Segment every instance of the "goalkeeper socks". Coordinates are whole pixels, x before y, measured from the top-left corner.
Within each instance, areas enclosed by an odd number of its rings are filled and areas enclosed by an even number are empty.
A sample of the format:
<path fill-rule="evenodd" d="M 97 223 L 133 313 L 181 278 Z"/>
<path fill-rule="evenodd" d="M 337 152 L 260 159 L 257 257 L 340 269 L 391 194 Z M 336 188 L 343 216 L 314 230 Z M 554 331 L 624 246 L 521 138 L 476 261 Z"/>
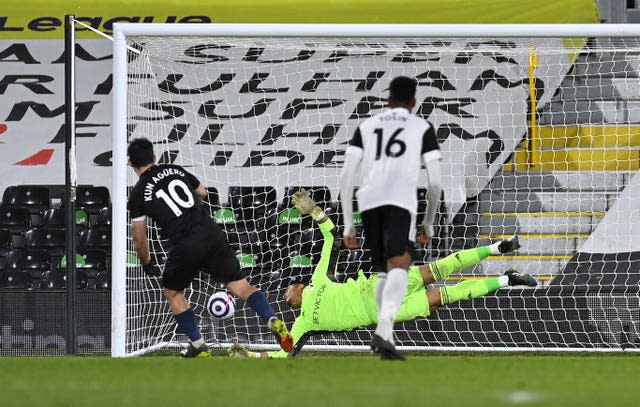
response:
<path fill-rule="evenodd" d="M 453 286 L 447 286 L 439 288 L 441 299 L 441 305 L 445 305 L 454 303 L 463 300 L 478 298 L 495 291 L 504 285 L 504 281 L 501 281 L 499 277 L 492 277 L 479 280 L 467 280 L 459 283 Z"/>
<path fill-rule="evenodd" d="M 173 315 L 179 328 L 183 333 L 187 335 L 192 343 L 196 343 L 197 341 L 202 340 L 202 336 L 199 328 L 196 322 L 195 314 L 191 308 L 181 313 Z"/>
<path fill-rule="evenodd" d="M 382 301 L 380 309 L 377 327 L 375 333 L 389 342 L 393 343 L 393 324 L 399 309 L 406 293 L 407 289 L 408 274 L 406 270 L 399 268 L 395 268 L 388 271 L 386 282 L 382 294 Z"/>
<path fill-rule="evenodd" d="M 462 250 L 429 264 L 429 268 L 433 276 L 435 281 L 441 281 L 447 278 L 451 274 L 462 269 L 473 266 L 490 255 L 490 246 L 482 246 L 477 248 Z"/>
<path fill-rule="evenodd" d="M 247 298 L 246 303 L 249 307 L 255 311 L 263 321 L 268 322 L 271 318 L 276 316 L 275 312 L 268 302 L 265 295 L 262 291 L 258 290 L 253 293 Z"/>
<path fill-rule="evenodd" d="M 378 315 L 380 314 L 380 310 L 382 305 L 382 298 L 383 292 L 386 282 L 387 277 L 387 273 L 378 273 L 378 279 L 376 283 L 375 295 Z"/>

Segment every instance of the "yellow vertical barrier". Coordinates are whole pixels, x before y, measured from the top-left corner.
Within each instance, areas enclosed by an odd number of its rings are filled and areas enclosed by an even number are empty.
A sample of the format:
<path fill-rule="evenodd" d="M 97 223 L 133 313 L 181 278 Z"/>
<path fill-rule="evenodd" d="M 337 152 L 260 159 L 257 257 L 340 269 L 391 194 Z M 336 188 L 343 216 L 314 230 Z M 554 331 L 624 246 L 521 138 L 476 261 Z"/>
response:
<path fill-rule="evenodd" d="M 531 112 L 530 121 L 530 127 L 529 158 L 529 168 L 533 168 L 536 166 L 540 165 L 540 144 L 539 133 L 537 123 L 537 101 L 535 85 L 535 70 L 538 65 L 538 55 L 537 55 L 535 46 L 533 43 L 530 47 L 529 62 L 529 80 L 530 102 L 530 108 Z"/>

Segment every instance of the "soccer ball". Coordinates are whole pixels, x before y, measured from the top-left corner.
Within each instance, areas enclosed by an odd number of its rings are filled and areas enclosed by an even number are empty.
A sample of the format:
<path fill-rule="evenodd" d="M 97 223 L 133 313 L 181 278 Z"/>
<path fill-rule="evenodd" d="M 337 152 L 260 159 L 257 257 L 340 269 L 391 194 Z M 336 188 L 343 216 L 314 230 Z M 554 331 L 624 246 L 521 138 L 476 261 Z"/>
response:
<path fill-rule="evenodd" d="M 231 294 L 224 291 L 220 291 L 211 295 L 207 302 L 207 309 L 210 315 L 215 319 L 219 319 L 221 320 L 230 318 L 234 315 L 235 309 L 235 304 L 236 300 Z"/>

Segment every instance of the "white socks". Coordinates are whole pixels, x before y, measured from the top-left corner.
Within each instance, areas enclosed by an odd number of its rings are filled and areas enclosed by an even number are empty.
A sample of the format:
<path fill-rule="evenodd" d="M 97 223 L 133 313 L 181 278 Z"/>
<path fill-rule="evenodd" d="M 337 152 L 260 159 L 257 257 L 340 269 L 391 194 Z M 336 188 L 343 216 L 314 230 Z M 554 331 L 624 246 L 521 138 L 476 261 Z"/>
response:
<path fill-rule="evenodd" d="M 377 327 L 375 333 L 385 340 L 393 343 L 393 324 L 399 309 L 402 303 L 407 290 L 408 274 L 406 270 L 399 268 L 395 268 L 388 271 L 386 282 L 382 291 L 382 296 Z M 375 290 L 378 291 L 378 286 Z"/>
<path fill-rule="evenodd" d="M 382 300 L 383 292 L 386 282 L 387 277 L 387 273 L 378 273 L 378 280 L 376 286 L 375 296 L 376 300 L 378 314 L 379 316 L 382 304 Z"/>
<path fill-rule="evenodd" d="M 509 277 L 505 275 L 503 275 L 498 277 L 498 281 L 500 285 L 500 287 L 507 287 L 509 284 Z"/>

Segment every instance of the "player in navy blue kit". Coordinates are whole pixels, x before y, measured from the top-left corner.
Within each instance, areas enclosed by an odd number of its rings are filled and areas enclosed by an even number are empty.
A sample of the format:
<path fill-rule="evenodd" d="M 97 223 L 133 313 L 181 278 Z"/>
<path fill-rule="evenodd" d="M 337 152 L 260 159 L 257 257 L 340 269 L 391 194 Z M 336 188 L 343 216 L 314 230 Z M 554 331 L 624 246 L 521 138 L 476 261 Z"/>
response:
<path fill-rule="evenodd" d="M 356 174 L 359 169 L 363 179 L 357 194 L 358 204 L 364 228 L 365 244 L 371 251 L 371 262 L 380 276 L 375 291 L 380 316 L 371 344 L 372 351 L 380 353 L 383 359 L 404 359 L 403 355 L 395 349 L 393 334 L 393 324 L 407 289 L 407 270 L 412 262 L 417 206 L 417 187 L 422 162 L 426 165 L 428 184 L 427 207 L 420 235 L 420 242 L 427 243 L 433 235 L 433 223 L 441 192 L 440 165 L 441 155 L 433 126 L 425 120 L 411 113 L 416 103 L 415 95 L 417 84 L 415 79 L 401 76 L 393 79 L 389 85 L 388 109 L 362 122 L 358 127 L 348 145 L 341 180 L 340 194 L 344 215 L 344 243 L 347 248 L 356 248 L 355 231 L 352 218 L 352 200 Z"/>
<path fill-rule="evenodd" d="M 169 249 L 162 276 L 163 293 L 169 304 L 178 327 L 189 337 L 191 344 L 181 354 L 185 357 L 210 357 L 212 352 L 204 342 L 193 311 L 184 297 L 184 292 L 201 269 L 218 282 L 225 283 L 230 292 L 247 303 L 269 326 L 276 336 L 283 350 L 290 352 L 294 343 L 284 322 L 277 317 L 262 291 L 250 285 L 241 273 L 239 263 L 224 233 L 202 207 L 201 201 L 206 195 L 205 187 L 194 176 L 178 165 L 157 165 L 152 143 L 144 137 L 132 140 L 128 147 L 129 166 L 133 168 L 139 178 L 131 193 L 127 207 L 130 213 L 133 240 L 136 251 L 141 260 L 144 272 L 151 276 L 160 276 L 159 268 L 151 262 L 147 236 L 147 217 L 151 218 L 159 228 L 162 236 L 168 239 Z"/>

